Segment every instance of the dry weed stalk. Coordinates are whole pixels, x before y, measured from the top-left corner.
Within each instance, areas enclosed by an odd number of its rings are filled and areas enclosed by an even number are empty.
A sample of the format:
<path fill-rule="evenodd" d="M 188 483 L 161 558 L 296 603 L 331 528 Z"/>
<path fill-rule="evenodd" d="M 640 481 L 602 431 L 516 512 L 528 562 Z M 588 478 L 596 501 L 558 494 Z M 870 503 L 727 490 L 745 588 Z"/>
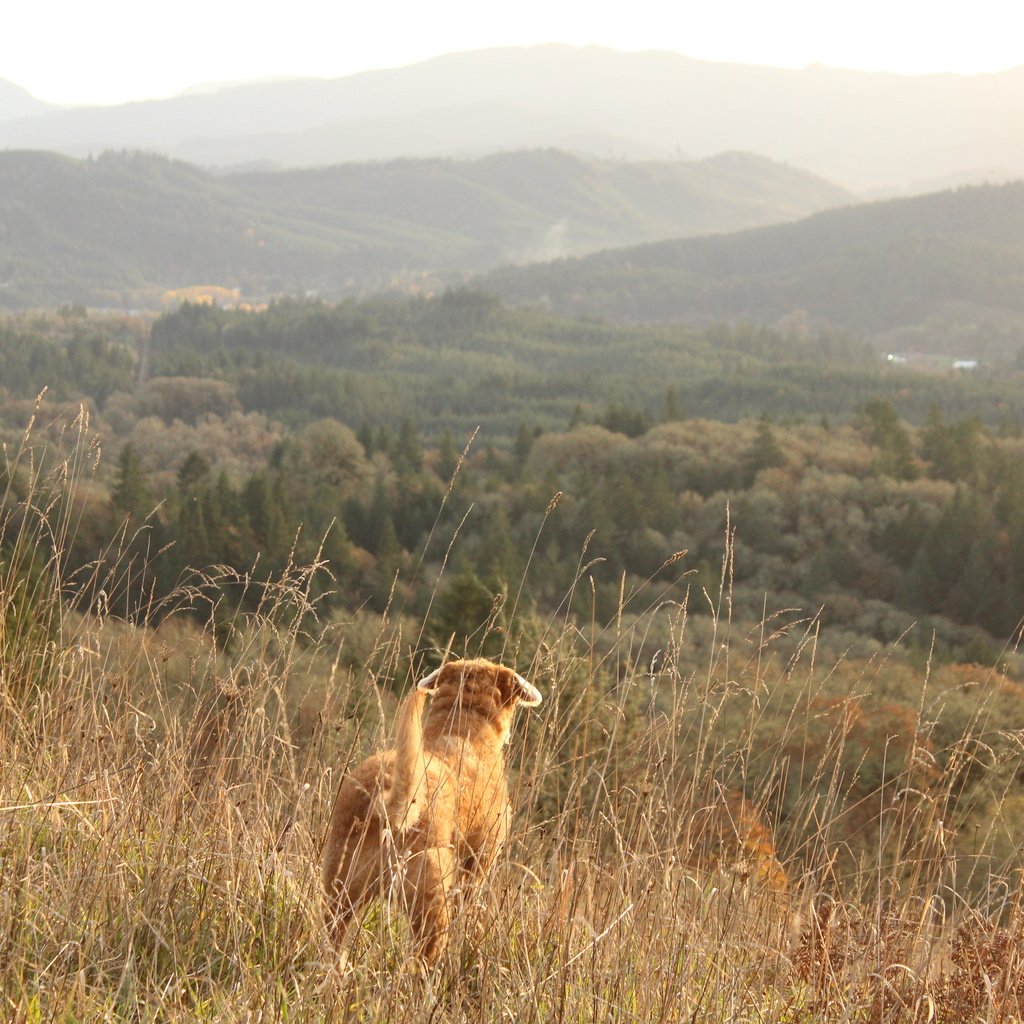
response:
<path fill-rule="evenodd" d="M 1000 867 L 982 848 L 966 866 L 951 843 L 961 767 L 977 771 L 976 744 L 965 734 L 960 761 L 940 772 L 930 741 L 926 700 L 907 722 L 900 760 L 878 786 L 861 795 L 858 741 L 871 727 L 861 701 L 888 671 L 885 661 L 865 667 L 849 700 L 839 705 L 823 689 L 834 671 L 817 665 L 817 622 L 768 617 L 747 633 L 731 620 L 732 549 L 722 563 L 722 587 L 700 619 L 655 584 L 622 588 L 622 603 L 608 624 L 556 616 L 540 624 L 533 665 L 518 665 L 550 695 L 536 721 L 516 733 L 509 756 L 521 822 L 507 856 L 456 920 L 450 954 L 423 985 L 400 972 L 409 944 L 386 907 L 369 911 L 355 937 L 358 968 L 343 970 L 323 929 L 316 865 L 338 773 L 379 742 L 412 661 L 405 639 L 426 633 L 392 607 L 380 619 L 321 622 L 308 585 L 316 566 L 290 566 L 245 615 L 217 606 L 216 630 L 182 614 L 191 603 L 217 599 L 224 570 L 206 569 L 177 592 L 158 629 L 131 624 L 111 613 L 138 570 L 119 561 L 117 540 L 91 573 L 62 576 L 62 553 L 77 516 L 69 494 L 90 463 L 85 431 L 73 454 L 57 464 L 41 459 L 29 440 L 6 460 L 0 593 L 0 1018 L 29 1021 L 649 1021 L 1006 1021 L 1021 1018 L 1021 915 L 981 896 L 953 896 L 954 883 Z M 853 857 L 843 844 L 851 821 L 873 837 L 872 857 Z M 573 589 L 585 593 L 598 567 L 583 552 Z M 791 947 L 787 932 L 805 906 L 802 935 Z M 783 658 L 774 653 L 790 632 L 796 637 Z"/>

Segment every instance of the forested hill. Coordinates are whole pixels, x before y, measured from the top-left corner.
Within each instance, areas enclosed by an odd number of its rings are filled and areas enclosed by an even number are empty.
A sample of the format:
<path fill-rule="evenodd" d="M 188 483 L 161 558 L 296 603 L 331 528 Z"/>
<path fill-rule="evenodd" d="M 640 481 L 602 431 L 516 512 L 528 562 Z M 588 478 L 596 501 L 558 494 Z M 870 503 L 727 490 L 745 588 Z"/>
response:
<path fill-rule="evenodd" d="M 704 234 L 787 220 L 850 201 L 849 193 L 811 175 L 749 154 L 724 154 L 705 161 L 632 163 L 580 159 L 556 150 L 500 154 L 475 161 L 425 160 L 341 165 L 315 170 L 216 176 L 187 164 L 139 153 L 106 154 L 84 162 L 43 152 L 0 152 L 0 304 L 9 306 L 72 303 L 135 307 L 158 305 L 163 291 L 204 284 L 239 289 L 244 298 L 259 299 L 278 293 L 315 291 L 329 298 L 379 289 L 417 290 L 503 264 L 582 253 L 659 238 Z"/>
<path fill-rule="evenodd" d="M 516 303 L 541 303 L 563 313 L 588 313 L 626 321 L 707 321 L 727 319 L 774 323 L 793 314 L 870 335 L 887 335 L 891 344 L 1006 356 L 1005 345 L 1019 344 L 1019 330 L 1024 323 L 1024 183 L 969 188 L 827 211 L 797 222 L 719 237 L 662 242 L 538 266 L 499 270 L 485 279 L 485 287 Z"/>

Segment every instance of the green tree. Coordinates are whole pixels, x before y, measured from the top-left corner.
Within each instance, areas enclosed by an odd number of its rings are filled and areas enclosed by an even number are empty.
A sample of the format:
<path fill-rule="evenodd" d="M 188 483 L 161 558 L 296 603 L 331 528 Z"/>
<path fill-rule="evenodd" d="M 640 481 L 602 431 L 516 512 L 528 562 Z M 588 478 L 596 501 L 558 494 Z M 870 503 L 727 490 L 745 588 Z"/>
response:
<path fill-rule="evenodd" d="M 142 521 L 154 511 L 156 502 L 149 484 L 146 472 L 133 445 L 129 443 L 123 446 L 119 455 L 117 471 L 111 497 L 112 505 L 121 513 L 136 521 Z"/>
<path fill-rule="evenodd" d="M 765 469 L 784 466 L 786 462 L 786 457 L 769 420 L 763 416 L 759 421 L 753 442 L 742 454 L 740 460 L 741 475 L 743 486 L 750 487 L 759 472 Z"/>
<path fill-rule="evenodd" d="M 922 440 L 922 457 L 931 463 L 930 475 L 936 478 L 954 481 L 965 480 L 978 472 L 981 462 L 981 439 L 984 433 L 980 422 L 974 418 L 962 420 L 952 425 L 947 424 L 938 406 L 933 404 Z"/>
<path fill-rule="evenodd" d="M 445 649 L 451 644 L 452 653 L 459 656 L 499 656 L 506 644 L 505 626 L 502 617 L 502 592 L 486 585 L 474 571 L 466 567 L 450 580 L 435 604 L 428 626 L 427 635 L 435 647 Z"/>
<path fill-rule="evenodd" d="M 521 571 L 521 566 L 508 515 L 503 504 L 496 504 L 491 509 L 482 530 L 482 548 L 480 564 L 485 578 L 506 585 L 513 583 Z"/>
<path fill-rule="evenodd" d="M 401 423 L 399 435 L 393 451 L 392 460 L 396 470 L 401 475 L 416 475 L 422 470 L 424 457 L 423 444 L 415 425 L 410 417 L 404 417 Z"/>
<path fill-rule="evenodd" d="M 196 495 L 203 486 L 208 483 L 211 471 L 210 462 L 200 453 L 193 449 L 188 455 L 179 469 L 177 475 L 177 484 L 179 492 L 183 497 Z"/>
<path fill-rule="evenodd" d="M 670 386 L 667 390 L 663 401 L 661 418 L 662 422 L 672 422 L 684 419 L 681 403 L 679 399 L 678 392 L 674 386 Z"/>
<path fill-rule="evenodd" d="M 983 538 L 990 527 L 991 519 L 986 504 L 978 493 L 961 486 L 956 490 L 926 534 L 915 556 L 907 578 L 905 595 L 911 606 L 934 612 L 956 613 L 964 608 L 963 604 L 957 605 L 951 599 L 951 595 L 962 577 L 977 543 Z M 976 592 L 973 583 L 968 592 Z"/>
<path fill-rule="evenodd" d="M 869 423 L 873 442 L 878 451 L 873 467 L 876 473 L 902 480 L 916 479 L 918 473 L 910 436 L 890 403 L 876 398 L 865 405 L 862 411 Z"/>
<path fill-rule="evenodd" d="M 452 479 L 458 465 L 461 454 L 456 444 L 451 430 L 446 429 L 443 434 L 439 446 L 437 468 L 437 473 L 440 479 L 447 483 Z"/>
<path fill-rule="evenodd" d="M 520 425 L 513 447 L 513 463 L 515 467 L 517 476 L 521 474 L 524 469 L 531 450 L 536 439 L 541 432 L 538 428 L 530 428 L 525 423 Z"/>

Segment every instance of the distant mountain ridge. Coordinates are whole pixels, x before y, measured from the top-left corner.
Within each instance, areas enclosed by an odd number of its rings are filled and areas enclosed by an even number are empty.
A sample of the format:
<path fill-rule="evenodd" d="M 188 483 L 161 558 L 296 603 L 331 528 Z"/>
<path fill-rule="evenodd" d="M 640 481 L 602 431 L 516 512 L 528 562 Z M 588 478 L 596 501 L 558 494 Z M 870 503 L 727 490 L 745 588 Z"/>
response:
<path fill-rule="evenodd" d="M 149 148 L 205 165 L 234 166 L 261 162 L 307 166 L 410 156 L 479 156 L 502 149 L 557 147 L 603 157 L 664 158 L 686 154 L 696 159 L 732 149 L 759 153 L 859 190 L 922 188 L 927 182 L 997 180 L 1024 175 L 1024 135 L 1011 126 L 1024 124 L 1024 67 L 996 74 L 903 76 L 812 67 L 800 71 L 699 61 L 669 52 L 625 53 L 603 48 L 552 44 L 449 54 L 406 67 L 362 73 L 332 80 L 297 79 L 240 85 L 209 93 L 110 107 L 55 111 L 0 123 L 0 147 L 50 149 L 81 156 L 111 148 Z"/>
<path fill-rule="evenodd" d="M 0 79 L 0 122 L 33 116 L 38 116 L 55 109 L 48 104 L 34 97 L 30 93 L 14 83 Z"/>
<path fill-rule="evenodd" d="M 800 221 L 713 237 L 659 242 L 540 265 L 498 270 L 481 279 L 482 286 L 513 303 L 539 303 L 560 313 L 596 315 L 623 321 L 705 323 L 726 320 L 800 325 L 827 323 L 899 345 L 973 355 L 1012 355 L 1024 346 L 1024 181 L 1000 186 L 979 186 L 822 212 Z"/>
<path fill-rule="evenodd" d="M 547 259 L 658 238 L 710 233 L 787 220 L 852 200 L 849 193 L 811 175 L 749 154 L 722 154 L 707 161 L 641 163 L 586 160 L 555 150 L 496 154 L 477 161 L 411 160 L 290 171 L 216 175 L 188 164 L 142 153 L 108 154 L 85 162 L 46 152 L 0 152 L 0 306 L 48 305 L 75 302 L 106 306 L 154 306 L 164 290 L 207 284 L 237 289 L 251 299 L 312 290 L 328 298 L 391 289 L 435 288 L 505 263 Z"/>

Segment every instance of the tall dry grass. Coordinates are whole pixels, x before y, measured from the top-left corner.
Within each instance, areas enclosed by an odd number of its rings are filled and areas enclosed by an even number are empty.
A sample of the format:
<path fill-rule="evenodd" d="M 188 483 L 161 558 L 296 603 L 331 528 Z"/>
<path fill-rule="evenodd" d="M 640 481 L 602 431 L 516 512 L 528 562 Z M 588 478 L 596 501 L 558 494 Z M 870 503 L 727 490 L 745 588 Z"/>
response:
<path fill-rule="evenodd" d="M 321 839 L 341 773 L 386 737 L 394 702 L 419 668 L 421 627 L 395 614 L 372 623 L 320 623 L 309 585 L 314 567 L 294 566 L 261 593 L 257 611 L 230 618 L 230 642 L 166 607 L 159 629 L 134 626 L 109 616 L 109 595 L 130 586 L 135 569 L 117 558 L 130 538 L 115 538 L 96 570 L 68 580 L 61 566 L 92 444 L 83 417 L 70 456 L 44 455 L 30 439 L 6 455 L 0 617 L 0 1018 L 21 1021 L 1011 1021 L 1023 1013 L 1019 864 L 991 857 L 982 838 L 968 866 L 947 835 L 961 781 L 955 770 L 941 772 L 929 747 L 924 698 L 898 764 L 873 793 L 870 813 L 848 800 L 858 767 L 843 759 L 861 720 L 854 705 L 824 698 L 838 666 L 817 665 L 817 624 L 778 626 L 768 616 L 752 636 L 730 621 L 728 561 L 719 594 L 691 596 L 710 605 L 698 624 L 686 602 L 662 600 L 654 584 L 624 597 L 612 623 L 547 620 L 517 664 L 548 696 L 538 713 L 521 716 L 510 750 L 518 821 L 506 857 L 459 911 L 450 953 L 426 980 L 403 970 L 410 949 L 401 915 L 378 905 L 361 922 L 344 968 L 323 927 L 318 867 Z M 861 814 L 873 838 L 866 851 L 850 851 L 843 819 Z M 217 568 L 177 595 L 179 605 L 216 591 Z M 853 674 L 866 692 L 888 671 L 884 662 Z M 586 588 L 591 569 L 582 558 L 578 586 Z M 989 713 L 980 695 L 976 723 Z M 983 872 L 986 885 L 962 887 Z"/>

